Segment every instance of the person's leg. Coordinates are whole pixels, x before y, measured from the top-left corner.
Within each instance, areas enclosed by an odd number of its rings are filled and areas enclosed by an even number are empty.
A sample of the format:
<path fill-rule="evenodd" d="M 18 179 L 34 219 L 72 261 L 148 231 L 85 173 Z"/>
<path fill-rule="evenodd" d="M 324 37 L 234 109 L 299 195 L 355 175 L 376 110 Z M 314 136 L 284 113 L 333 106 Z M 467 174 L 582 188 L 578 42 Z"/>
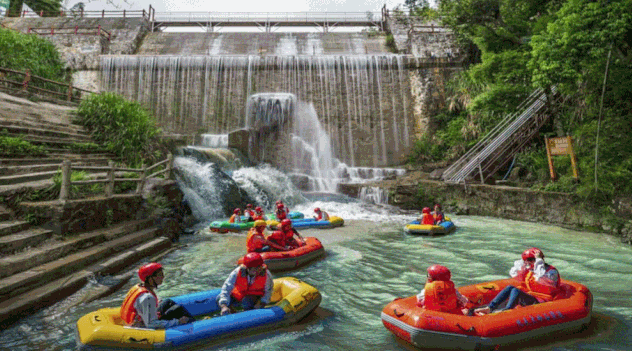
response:
<path fill-rule="evenodd" d="M 495 310 L 500 304 L 506 300 L 511 297 L 512 292 L 515 290 L 519 290 L 513 286 L 509 285 L 504 288 L 488 305 L 489 306 L 490 312 Z"/>
<path fill-rule="evenodd" d="M 195 318 L 189 313 L 187 309 L 180 305 L 175 303 L 172 299 L 165 299 L 159 304 L 158 308 L 158 312 L 161 320 L 167 320 L 178 319 L 184 316 L 188 317 L 191 319 Z"/>
<path fill-rule="evenodd" d="M 241 302 L 243 310 L 246 311 L 248 310 L 252 310 L 260 299 L 260 296 L 248 295 L 243 298 Z"/>

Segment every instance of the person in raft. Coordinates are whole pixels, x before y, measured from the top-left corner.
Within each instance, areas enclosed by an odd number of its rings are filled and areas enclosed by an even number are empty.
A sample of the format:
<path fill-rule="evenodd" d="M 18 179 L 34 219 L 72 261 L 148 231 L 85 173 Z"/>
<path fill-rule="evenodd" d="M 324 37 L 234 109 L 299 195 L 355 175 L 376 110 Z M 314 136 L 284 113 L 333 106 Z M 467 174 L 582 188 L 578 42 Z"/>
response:
<path fill-rule="evenodd" d="M 243 263 L 232 271 L 225 281 L 217 298 L 217 303 L 221 310 L 221 315 L 226 315 L 231 312 L 229 306 L 233 300 L 240 303 L 244 311 L 261 308 L 270 302 L 273 290 L 273 280 L 270 272 L 265 264 L 260 254 L 252 252 L 245 255 L 243 259 Z"/>
<path fill-rule="evenodd" d="M 300 235 L 296 229 L 292 227 L 292 222 L 290 219 L 286 219 L 280 222 L 280 230 L 274 232 L 269 239 L 275 240 L 277 242 L 282 246 L 284 246 L 289 249 L 297 248 L 306 244 L 305 239 Z M 298 239 L 294 238 L 295 234 Z M 280 244 L 282 241 L 283 245 Z"/>
<path fill-rule="evenodd" d="M 427 269 L 427 281 L 425 286 L 417 296 L 417 306 L 427 308 L 425 309 L 458 314 L 468 314 L 468 310 L 466 306 L 469 302 L 468 298 L 459 293 L 451 279 L 451 272 L 447 267 L 434 264 Z"/>
<path fill-rule="evenodd" d="M 316 216 L 312 217 L 317 221 L 327 221 L 330 219 L 328 213 L 324 211 L 323 211 L 318 207 L 314 209 L 314 211 L 316 214 Z"/>
<path fill-rule="evenodd" d="M 485 307 L 479 308 L 475 310 L 477 315 L 481 315 L 497 311 L 498 312 L 511 309 L 518 305 L 525 306 L 553 300 L 560 291 L 561 278 L 557 269 L 544 261 L 544 254 L 539 248 L 531 248 L 526 250 L 522 254 L 522 260 L 515 261 L 513 266 L 510 271 L 510 275 L 524 283 L 524 287 L 519 288 L 511 285 L 506 287 Z M 507 301 L 506 307 L 499 309 L 499 305 L 505 301 Z"/>
<path fill-rule="evenodd" d="M 246 208 L 244 211 L 244 215 L 246 218 L 245 222 L 250 222 L 254 221 L 255 212 L 254 212 L 252 208 L 252 204 L 248 204 L 247 203 Z"/>
<path fill-rule="evenodd" d="M 133 286 L 128 292 L 123 302 L 120 312 L 120 316 L 127 326 L 156 329 L 166 329 L 177 325 L 184 324 L 195 321 L 194 317 L 183 307 L 170 299 L 161 300 L 160 304 L 155 289 L 164 281 L 164 273 L 161 263 L 150 263 L 140 267 L 138 275 L 142 283 Z"/>
<path fill-rule="evenodd" d="M 264 213 L 263 209 L 259 206 L 258 205 L 255 209 L 255 213 L 254 220 L 262 220 L 266 221 L 267 219 L 267 218 Z"/>
<path fill-rule="evenodd" d="M 237 209 L 234 209 L 233 214 L 229 219 L 229 223 L 240 223 L 242 222 L 241 217 L 241 211 L 239 208 L 235 208 Z"/>
<path fill-rule="evenodd" d="M 431 213 L 431 209 L 428 207 L 424 207 L 422 210 L 422 214 L 421 218 L 418 219 L 419 223 L 419 224 L 426 225 L 434 225 L 435 223 L 434 217 L 433 217 Z"/>
<path fill-rule="evenodd" d="M 289 211 L 290 213 L 288 206 L 283 203 L 283 201 L 279 200 L 277 200 L 275 204 L 277 207 L 280 203 L 282 205 L 284 210 L 285 210 L 287 216 L 288 214 L 289 216 Z"/>
<path fill-rule="evenodd" d="M 286 251 L 285 247 L 277 244 L 265 238 L 264 233 L 266 226 L 266 222 L 262 220 L 258 220 L 254 222 L 254 226 L 249 230 L 246 243 L 248 252 L 267 252 L 272 250 L 279 251 Z"/>
<path fill-rule="evenodd" d="M 445 219 L 444 215 L 442 211 L 441 206 L 440 204 L 435 204 L 434 209 L 433 215 L 434 223 L 437 224 L 438 224 L 444 221 Z"/>
<path fill-rule="evenodd" d="M 280 203 L 275 206 L 277 206 L 275 214 L 277 218 L 278 221 L 283 221 L 281 220 L 287 219 L 287 213 L 285 209 L 285 207 L 283 203 Z"/>

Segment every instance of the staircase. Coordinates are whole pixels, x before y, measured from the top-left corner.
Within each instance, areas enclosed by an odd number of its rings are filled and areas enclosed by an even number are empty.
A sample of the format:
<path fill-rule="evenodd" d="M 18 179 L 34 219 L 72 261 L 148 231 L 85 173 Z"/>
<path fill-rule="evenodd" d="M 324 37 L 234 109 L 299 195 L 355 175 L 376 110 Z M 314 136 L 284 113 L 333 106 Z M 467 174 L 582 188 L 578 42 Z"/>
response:
<path fill-rule="evenodd" d="M 545 92 L 539 89 L 534 92 L 517 107 L 516 112 L 507 116 L 491 131 L 463 156 L 444 171 L 441 177 L 445 182 L 454 183 L 460 183 L 465 182 L 469 179 L 478 179 L 483 184 L 500 169 L 504 166 L 533 138 L 548 119 L 547 108 L 547 98 Z M 552 90 L 552 97 L 556 94 L 555 86 Z"/>
<path fill-rule="evenodd" d="M 112 274 L 118 272 L 141 259 L 171 247 L 171 241 L 167 238 L 158 236 L 160 232 L 151 219 L 130 221 L 68 238 L 56 237 L 52 232 L 39 228 L 33 228 L 26 222 L 12 219 L 12 213 L 0 206 L 0 328 L 5 328 L 27 315 L 39 309 L 53 304 L 78 290 L 87 283 L 89 277 L 98 274 Z"/>

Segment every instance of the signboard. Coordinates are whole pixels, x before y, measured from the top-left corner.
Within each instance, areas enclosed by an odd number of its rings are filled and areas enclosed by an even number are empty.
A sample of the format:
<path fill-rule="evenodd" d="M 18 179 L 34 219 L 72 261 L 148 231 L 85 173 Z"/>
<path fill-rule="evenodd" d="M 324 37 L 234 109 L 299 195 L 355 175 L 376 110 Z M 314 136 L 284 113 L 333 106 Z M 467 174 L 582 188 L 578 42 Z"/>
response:
<path fill-rule="evenodd" d="M 0 17 L 2 17 L 6 16 L 6 14 L 9 8 L 10 0 L 0 0 Z"/>
<path fill-rule="evenodd" d="M 571 159 L 571 163 L 573 171 L 573 175 L 576 180 L 578 179 L 578 171 L 574 151 L 572 145 L 572 139 L 569 135 L 565 137 L 545 138 L 546 143 L 547 155 L 551 177 L 552 180 L 556 180 L 557 176 L 554 169 L 553 160 L 552 156 L 563 155 L 570 155 Z"/>

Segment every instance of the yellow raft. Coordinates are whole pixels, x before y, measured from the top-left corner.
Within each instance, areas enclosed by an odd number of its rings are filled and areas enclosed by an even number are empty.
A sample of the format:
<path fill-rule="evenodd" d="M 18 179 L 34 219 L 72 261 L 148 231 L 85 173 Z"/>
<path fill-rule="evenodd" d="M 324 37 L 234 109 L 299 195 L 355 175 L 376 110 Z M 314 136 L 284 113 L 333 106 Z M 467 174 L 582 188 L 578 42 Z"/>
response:
<path fill-rule="evenodd" d="M 218 316 L 163 330 L 127 327 L 120 317 L 120 308 L 105 308 L 85 315 L 78 320 L 77 325 L 79 350 L 91 350 L 105 348 L 128 348 L 147 349 L 168 348 L 187 349 L 196 344 L 212 345 L 265 331 L 275 330 L 294 324 L 309 314 L 320 304 L 321 296 L 318 290 L 312 286 L 295 278 L 285 277 L 274 279 L 274 289 L 271 300 L 271 305 L 265 308 L 240 312 L 224 316 Z M 183 306 L 197 319 L 220 312 L 215 300 L 221 289 L 209 290 L 170 298 L 175 302 Z"/>

